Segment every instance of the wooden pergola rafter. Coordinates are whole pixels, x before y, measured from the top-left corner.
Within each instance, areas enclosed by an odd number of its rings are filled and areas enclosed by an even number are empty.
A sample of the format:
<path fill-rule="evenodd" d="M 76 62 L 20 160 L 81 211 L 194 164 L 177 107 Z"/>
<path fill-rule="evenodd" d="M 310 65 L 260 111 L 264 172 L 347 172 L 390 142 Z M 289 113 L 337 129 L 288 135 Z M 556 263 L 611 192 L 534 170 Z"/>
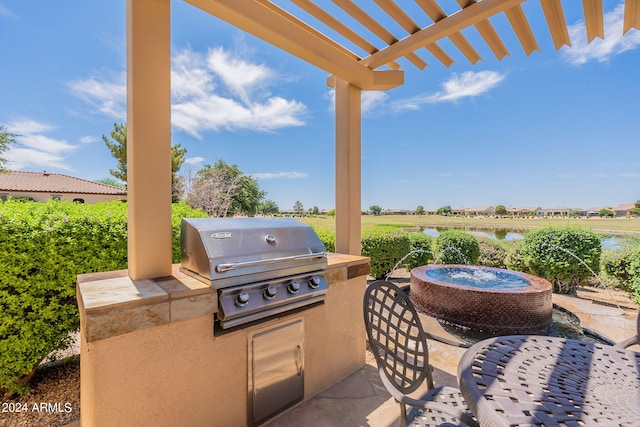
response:
<path fill-rule="evenodd" d="M 571 44 L 561 0 L 455 0 L 459 9 L 448 14 L 436 0 L 182 0 L 327 72 L 330 76 L 326 83 L 336 88 L 336 251 L 358 255 L 360 251 L 360 100 L 361 90 L 387 90 L 405 84 L 402 63 L 406 62 L 422 70 L 428 66 L 423 49 L 448 68 L 453 64 L 452 52 L 447 52 L 440 41 L 448 39 L 455 50 L 473 65 L 481 60 L 482 42 L 499 61 L 510 54 L 505 40 L 511 34 L 501 34 L 490 20 L 503 13 L 522 49 L 528 55 L 541 49 L 521 4 L 531 2 L 540 4 L 555 50 Z M 148 212 L 161 213 L 160 220 L 169 223 L 170 207 L 166 201 L 151 201 L 158 182 L 169 182 L 170 112 L 170 45 L 169 41 L 170 0 L 128 0 L 127 21 L 129 167 L 135 171 L 129 174 L 130 227 L 129 240 L 130 275 L 135 278 L 156 277 L 170 273 L 170 239 L 163 238 L 161 243 L 150 235 L 158 233 L 158 224 L 147 225 Z M 604 38 L 603 0 L 582 0 L 587 39 Z M 625 0 L 623 33 L 640 28 L 640 0 Z M 481 37 L 471 40 L 464 32 L 473 27 Z M 154 152 L 153 160 L 145 159 L 143 153 Z M 158 252 L 167 253 L 160 256 L 148 255 Z"/>

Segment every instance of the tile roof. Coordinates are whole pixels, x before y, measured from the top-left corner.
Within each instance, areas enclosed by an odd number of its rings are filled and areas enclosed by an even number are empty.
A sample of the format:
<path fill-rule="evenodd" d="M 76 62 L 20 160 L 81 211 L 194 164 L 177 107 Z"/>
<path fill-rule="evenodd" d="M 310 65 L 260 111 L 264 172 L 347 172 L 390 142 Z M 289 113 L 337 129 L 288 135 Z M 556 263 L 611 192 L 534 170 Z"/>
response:
<path fill-rule="evenodd" d="M 126 195 L 127 191 L 124 189 L 83 179 L 61 174 L 42 172 L 9 171 L 5 173 L 0 173 L 0 191 L 13 191 L 36 192 L 59 193 L 98 194 L 113 195 Z"/>
<path fill-rule="evenodd" d="M 630 210 L 635 208 L 635 205 L 633 204 L 620 204 L 614 208 L 613 209 L 613 210 L 618 211 L 623 211 Z"/>
<path fill-rule="evenodd" d="M 474 206 L 472 207 L 467 208 L 464 210 L 471 212 L 478 212 L 483 211 L 494 210 L 494 207 L 492 206 Z"/>

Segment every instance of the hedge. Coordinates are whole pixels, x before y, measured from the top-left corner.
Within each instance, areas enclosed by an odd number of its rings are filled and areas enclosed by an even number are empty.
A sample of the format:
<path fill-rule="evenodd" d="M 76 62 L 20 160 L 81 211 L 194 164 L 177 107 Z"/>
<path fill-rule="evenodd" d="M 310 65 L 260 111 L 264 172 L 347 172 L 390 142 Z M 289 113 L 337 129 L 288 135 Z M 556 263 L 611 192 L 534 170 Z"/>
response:
<path fill-rule="evenodd" d="M 630 247 L 617 251 L 604 251 L 601 262 L 602 269 L 606 276 L 613 277 L 618 286 L 626 291 L 630 292 L 633 298 L 640 303 L 640 246 L 636 247 Z"/>
<path fill-rule="evenodd" d="M 434 238 L 421 232 L 413 232 L 408 235 L 410 243 L 410 251 L 404 262 L 404 267 L 409 271 L 416 267 L 426 265 L 433 262 L 434 257 L 433 250 L 433 244 Z"/>
<path fill-rule="evenodd" d="M 325 246 L 326 250 L 329 252 L 335 252 L 335 234 L 332 229 L 322 228 L 314 228 L 314 232 L 315 231 L 319 238 Z"/>
<path fill-rule="evenodd" d="M 363 230 L 362 245 L 362 255 L 370 257 L 371 276 L 377 279 L 385 278 L 402 259 L 406 255 L 410 252 L 411 244 L 407 233 L 395 227 L 376 227 Z"/>
<path fill-rule="evenodd" d="M 437 261 L 442 264 L 476 264 L 480 255 L 480 249 L 477 239 L 472 235 L 461 231 L 453 230 L 445 230 L 435 239 L 434 249 Z"/>
<path fill-rule="evenodd" d="M 478 260 L 478 265 L 496 268 L 506 268 L 506 262 L 508 251 L 503 244 L 497 241 L 484 238 L 478 241 L 480 254 Z"/>
<path fill-rule="evenodd" d="M 577 287 L 586 284 L 588 278 L 598 274 L 600 266 L 601 246 L 600 237 L 594 233 L 584 229 L 565 227 L 567 228 L 545 228 L 532 231 L 525 235 L 519 255 L 522 266 L 530 273 L 548 279 L 554 286 L 554 292 L 565 294 L 575 294 Z"/>
<path fill-rule="evenodd" d="M 125 269 L 127 265 L 127 205 L 121 202 L 107 202 L 90 205 L 61 201 L 51 201 L 45 203 L 9 200 L 0 204 L 0 394 L 7 395 L 26 392 L 28 381 L 38 365 L 50 352 L 68 347 L 69 334 L 79 329 L 79 318 L 76 300 L 76 275 L 84 273 Z M 192 210 L 182 203 L 173 206 L 172 224 L 173 230 L 173 262 L 180 262 L 179 225 L 181 216 L 206 216 L 201 212 Z"/>

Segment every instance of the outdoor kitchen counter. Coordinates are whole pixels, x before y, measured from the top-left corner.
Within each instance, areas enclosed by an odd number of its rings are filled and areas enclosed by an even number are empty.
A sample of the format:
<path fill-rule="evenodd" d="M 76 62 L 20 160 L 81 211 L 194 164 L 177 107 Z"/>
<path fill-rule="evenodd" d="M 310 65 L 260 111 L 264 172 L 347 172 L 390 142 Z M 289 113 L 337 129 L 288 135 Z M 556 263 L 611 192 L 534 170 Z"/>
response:
<path fill-rule="evenodd" d="M 82 334 L 88 343 L 131 332 L 218 312 L 217 293 L 210 286 L 179 271 L 179 264 L 173 264 L 173 276 L 155 279 L 133 280 L 129 278 L 127 270 L 82 274 L 77 277 L 77 297 L 81 318 Z M 336 283 L 360 276 L 366 276 L 370 273 L 369 258 L 358 256 L 330 253 L 327 258 L 328 266 L 325 278 L 329 286 Z"/>
<path fill-rule="evenodd" d="M 214 336 L 214 315 L 218 308 L 217 293 L 207 285 L 179 271 L 179 265 L 174 265 L 172 276 L 150 280 L 130 280 L 126 270 L 78 275 L 77 294 L 81 324 L 81 423 L 82 427 L 95 426 L 148 425 L 161 426 L 239 426 L 248 424 L 248 380 L 251 374 L 251 342 L 254 336 L 295 321 L 302 321 L 304 334 L 304 400 L 308 399 L 365 365 L 365 335 L 361 311 L 362 298 L 369 271 L 369 258 L 329 253 L 325 278 L 329 286 L 324 304 L 276 317 L 255 325 L 248 325 L 219 336 Z"/>

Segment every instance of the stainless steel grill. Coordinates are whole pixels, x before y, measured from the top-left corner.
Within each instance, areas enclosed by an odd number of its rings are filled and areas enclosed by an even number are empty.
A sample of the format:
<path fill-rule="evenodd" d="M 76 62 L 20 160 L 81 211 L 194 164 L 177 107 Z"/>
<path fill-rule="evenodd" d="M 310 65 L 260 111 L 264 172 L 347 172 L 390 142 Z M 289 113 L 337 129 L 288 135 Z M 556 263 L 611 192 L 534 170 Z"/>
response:
<path fill-rule="evenodd" d="M 288 218 L 184 218 L 181 227 L 182 271 L 208 284 L 218 291 L 219 310 L 217 319 L 221 328 L 226 329 L 318 303 L 324 300 L 328 287 L 324 278 L 327 262 L 325 247 L 311 227 L 298 221 Z"/>

